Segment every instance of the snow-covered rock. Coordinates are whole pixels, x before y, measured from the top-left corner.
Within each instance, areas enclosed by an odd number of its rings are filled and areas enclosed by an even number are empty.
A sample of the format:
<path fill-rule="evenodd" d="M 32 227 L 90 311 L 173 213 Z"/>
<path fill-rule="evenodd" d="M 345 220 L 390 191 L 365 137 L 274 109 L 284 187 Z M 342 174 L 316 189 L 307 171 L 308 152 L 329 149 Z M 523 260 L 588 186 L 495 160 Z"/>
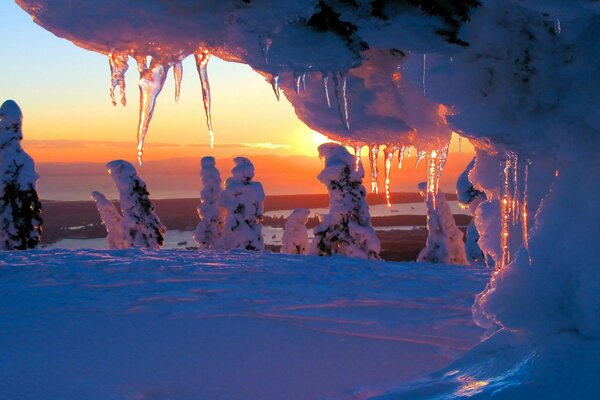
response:
<path fill-rule="evenodd" d="M 223 218 L 223 211 L 219 203 L 222 191 L 220 174 L 216 166 L 216 162 L 214 157 L 203 157 L 201 161 L 201 171 L 202 189 L 200 194 L 201 198 L 201 202 L 197 209 L 200 221 L 196 228 L 193 238 L 197 245 L 201 249 L 218 249 L 222 245 L 223 227 L 224 223 Z"/>
<path fill-rule="evenodd" d="M 464 265 L 468 264 L 465 252 L 465 246 L 463 240 L 463 233 L 457 227 L 450 208 L 442 191 L 432 194 L 427 194 L 427 186 L 426 182 L 421 182 L 419 186 L 420 193 L 424 198 L 427 209 L 427 221 L 428 235 L 425 248 L 421 250 L 417 258 L 418 262 L 440 263 L 445 264 Z"/>
<path fill-rule="evenodd" d="M 127 239 L 124 234 L 122 225 L 123 217 L 112 202 L 106 198 L 103 194 L 97 191 L 95 191 L 90 194 L 94 201 L 107 232 L 106 240 L 108 249 L 122 249 L 130 247 L 127 242 Z"/>
<path fill-rule="evenodd" d="M 310 210 L 305 208 L 300 208 L 292 211 L 292 212 L 288 217 L 284 227 L 284 232 L 282 236 L 282 242 L 281 253 L 290 254 L 307 254 L 309 250 L 308 232 L 306 226 Z"/>
<path fill-rule="evenodd" d="M 149 197 L 149 193 L 144 182 L 137 174 L 136 170 L 129 162 L 121 160 L 115 160 L 105 164 L 119 192 L 120 200 L 120 206 L 123 217 L 121 223 L 121 227 L 125 239 L 126 247 L 137 247 L 154 249 L 158 249 L 162 245 L 166 231 L 166 227 L 161 223 L 155 212 L 155 208 Z"/>
<path fill-rule="evenodd" d="M 353 257 L 377 259 L 381 250 L 380 243 L 371 225 L 371 220 L 366 199 L 366 190 L 362 184 L 364 171 L 360 162 L 356 170 L 354 157 L 347 151 L 345 147 L 334 143 L 326 143 L 319 146 L 319 153 L 325 162 L 325 167 L 317 177 L 327 188 L 330 200 L 330 208 L 328 214 L 320 216 L 321 220 L 320 224 L 314 228 L 314 238 L 311 244 L 311 254 L 324 255 L 340 254 Z"/>
<path fill-rule="evenodd" d="M 226 180 L 226 184 L 220 199 L 220 204 L 226 211 L 226 217 L 223 232 L 223 249 L 242 249 L 258 251 L 264 250 L 264 241 L 262 235 L 262 226 L 263 206 L 265 195 L 262 183 L 253 181 L 254 175 L 254 167 L 249 159 L 237 156 L 234 160 L 235 166 L 232 170 L 232 176 Z"/>
<path fill-rule="evenodd" d="M 41 240 L 42 229 L 41 204 L 36 189 L 36 183 L 39 177 L 35 170 L 34 160 L 23 150 L 21 143 L 23 138 L 22 127 L 23 114 L 17 103 L 11 100 L 6 100 L 0 107 L 0 250 L 23 250 L 36 248 Z"/>

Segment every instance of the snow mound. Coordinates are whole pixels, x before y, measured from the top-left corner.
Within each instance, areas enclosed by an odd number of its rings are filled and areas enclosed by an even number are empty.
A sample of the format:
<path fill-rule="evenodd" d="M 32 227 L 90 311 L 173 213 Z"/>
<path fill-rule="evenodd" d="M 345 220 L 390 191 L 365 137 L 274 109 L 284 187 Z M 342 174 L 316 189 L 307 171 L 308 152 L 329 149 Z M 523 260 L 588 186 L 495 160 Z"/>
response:
<path fill-rule="evenodd" d="M 189 400 L 194 399 L 294 400 L 323 398 L 364 399 L 443 367 L 478 342 L 482 330 L 471 323 L 470 308 L 475 294 L 482 289 L 489 273 L 439 265 L 356 260 L 343 257 L 296 256 L 242 251 L 214 252 L 127 249 L 107 251 L 63 251 L 5 252 L 0 260 L 0 351 L 4 360 L 0 365 L 0 399 L 60 399 L 64 400 L 149 399 Z"/>

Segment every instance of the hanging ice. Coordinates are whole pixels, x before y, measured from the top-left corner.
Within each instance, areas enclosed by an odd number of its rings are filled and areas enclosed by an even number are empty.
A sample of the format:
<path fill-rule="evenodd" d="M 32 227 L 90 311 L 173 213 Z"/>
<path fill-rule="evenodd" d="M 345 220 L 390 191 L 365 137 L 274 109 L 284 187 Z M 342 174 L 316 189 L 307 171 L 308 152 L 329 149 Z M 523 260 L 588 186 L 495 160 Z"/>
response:
<path fill-rule="evenodd" d="M 296 94 L 299 94 L 301 90 L 301 85 L 302 75 L 298 72 L 294 72 L 294 78 L 295 90 Z"/>
<path fill-rule="evenodd" d="M 426 93 L 426 71 L 427 55 L 425 54 L 423 54 L 423 60 L 422 79 L 422 88 L 423 94 L 425 97 Z"/>
<path fill-rule="evenodd" d="M 328 82 L 329 78 L 327 74 L 323 73 L 322 79 L 324 88 L 324 91 L 328 107 L 329 108 L 331 108 L 330 96 L 329 95 Z"/>
<path fill-rule="evenodd" d="M 389 208 L 391 206 L 391 173 L 392 163 L 395 151 L 399 150 L 397 146 L 387 146 L 384 150 L 385 168 L 385 192 L 386 202 Z"/>
<path fill-rule="evenodd" d="M 558 35 L 560 35 L 562 31 L 561 22 L 559 18 L 557 17 L 555 17 L 554 24 L 554 32 Z"/>
<path fill-rule="evenodd" d="M 181 86 L 183 75 L 183 65 L 181 59 L 173 64 L 173 71 L 175 82 L 175 101 L 178 102 L 180 96 L 181 90 Z"/>
<path fill-rule="evenodd" d="M 378 163 L 379 145 L 371 145 L 369 148 L 369 156 L 371 176 L 371 191 L 374 193 L 379 193 L 378 184 Z"/>
<path fill-rule="evenodd" d="M 355 156 L 355 171 L 358 172 L 360 168 L 361 160 L 362 145 L 358 144 L 354 146 Z"/>
<path fill-rule="evenodd" d="M 442 173 L 446 163 L 449 147 L 449 143 L 446 146 L 440 149 L 431 151 L 427 158 L 428 163 L 427 168 L 426 197 L 427 201 L 431 199 L 434 209 L 436 206 L 436 200 L 439 189 L 439 185 Z"/>
<path fill-rule="evenodd" d="M 350 128 L 349 123 L 349 118 L 348 105 L 346 91 L 347 82 L 346 75 L 344 72 L 339 71 L 334 73 L 334 84 L 336 96 L 338 104 L 339 113 L 342 121 L 347 130 L 351 129 Z"/>
<path fill-rule="evenodd" d="M 139 119 L 137 139 L 138 139 L 137 155 L 139 163 L 141 166 L 144 149 L 144 144 L 149 125 L 152 118 L 157 98 L 161 91 L 164 85 L 169 67 L 169 64 L 160 64 L 153 59 L 149 67 L 142 71 L 138 83 L 140 90 L 140 100 Z M 137 69 L 141 69 L 140 64 Z"/>
<path fill-rule="evenodd" d="M 531 161 L 529 160 L 525 160 L 523 175 L 521 210 L 520 214 L 522 219 L 522 237 L 524 249 L 526 250 L 528 256 L 529 264 L 532 265 L 531 255 L 529 251 L 529 230 L 528 213 L 527 209 L 528 205 L 528 190 L 529 168 Z"/>
<path fill-rule="evenodd" d="M 261 49 L 265 63 L 269 64 L 268 58 L 268 54 L 272 43 L 272 39 L 269 37 L 261 37 L 260 40 Z"/>
<path fill-rule="evenodd" d="M 398 158 L 398 168 L 401 169 L 403 165 L 404 155 L 406 147 L 407 146 L 403 146 L 399 149 Z"/>
<path fill-rule="evenodd" d="M 211 149 L 214 148 L 214 132 L 212 128 L 211 105 L 211 94 L 207 66 L 211 55 L 209 51 L 203 48 L 199 48 L 194 53 L 194 58 L 195 56 L 197 70 L 201 81 L 203 104 L 204 106 L 209 134 L 210 145 Z"/>
<path fill-rule="evenodd" d="M 113 106 L 117 105 L 115 97 L 115 90 L 118 86 L 120 90 L 120 102 L 124 107 L 126 104 L 126 89 L 125 74 L 129 67 L 128 63 L 129 57 L 127 54 L 121 54 L 109 53 L 108 56 L 111 75 L 111 80 L 110 95 Z"/>
<path fill-rule="evenodd" d="M 279 75 L 272 75 L 269 80 L 275 95 L 278 101 L 280 101 L 280 96 L 279 79 L 280 79 Z"/>

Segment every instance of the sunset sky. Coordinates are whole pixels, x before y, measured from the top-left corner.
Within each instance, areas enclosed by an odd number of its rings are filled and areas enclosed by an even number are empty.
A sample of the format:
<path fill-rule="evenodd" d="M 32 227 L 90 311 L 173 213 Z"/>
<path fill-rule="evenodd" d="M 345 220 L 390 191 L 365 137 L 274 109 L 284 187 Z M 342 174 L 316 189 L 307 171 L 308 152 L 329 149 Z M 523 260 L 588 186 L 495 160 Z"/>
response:
<path fill-rule="evenodd" d="M 135 63 L 131 63 L 127 78 L 128 107 L 113 107 L 109 97 L 109 67 L 105 56 L 79 48 L 68 41 L 57 37 L 35 24 L 30 17 L 12 1 L 1 1 L 0 6 L 0 37 L 4 38 L 0 66 L 0 99 L 15 99 L 24 112 L 24 147 L 38 163 L 59 162 L 63 163 L 84 162 L 102 163 L 119 158 L 134 162 L 139 96 Z M 209 70 L 213 101 L 213 125 L 216 135 L 216 147 L 211 151 L 202 104 L 200 84 L 192 57 L 184 60 L 184 75 L 181 98 L 177 104 L 174 100 L 174 85 L 171 73 L 159 99 L 146 142 L 145 161 L 178 158 L 197 158 L 207 155 L 224 158 L 240 155 L 250 156 L 267 155 L 300 155 L 317 156 L 316 147 L 327 139 L 297 120 L 293 109 L 282 95 L 282 102 L 277 102 L 269 84 L 259 75 L 245 65 L 226 62 L 213 58 L 209 65 Z M 463 140 L 463 148 L 467 153 L 461 165 L 469 161 L 470 146 Z M 456 151 L 456 140 L 451 150 Z"/>

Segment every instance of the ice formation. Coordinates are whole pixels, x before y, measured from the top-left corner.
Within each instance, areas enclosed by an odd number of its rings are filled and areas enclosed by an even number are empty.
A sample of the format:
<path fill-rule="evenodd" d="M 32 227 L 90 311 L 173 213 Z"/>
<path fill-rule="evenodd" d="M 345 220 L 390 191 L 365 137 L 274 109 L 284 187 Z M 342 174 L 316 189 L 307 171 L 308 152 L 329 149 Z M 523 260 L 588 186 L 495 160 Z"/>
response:
<path fill-rule="evenodd" d="M 125 241 L 125 248 L 136 247 L 158 250 L 163 243 L 166 232 L 166 228 L 160 221 L 155 212 L 155 208 L 149 197 L 149 193 L 146 188 L 146 184 L 139 178 L 135 169 L 130 163 L 122 160 L 115 160 L 105 164 L 118 190 L 120 199 L 120 206 L 123 217 L 121 223 Z"/>
<path fill-rule="evenodd" d="M 108 249 L 121 249 L 129 247 L 126 240 L 122 227 L 123 217 L 112 202 L 105 197 L 102 193 L 95 191 L 90 194 L 94 201 L 107 232 L 106 240 Z"/>
<path fill-rule="evenodd" d="M 468 209 L 470 213 L 474 216 L 478 207 L 482 202 L 486 201 L 486 197 L 485 193 L 474 188 L 469 178 L 469 174 L 475 164 L 475 159 L 473 159 L 457 180 L 456 189 L 459 203 L 463 208 Z M 468 262 L 472 265 L 485 265 L 486 262 L 484 254 L 478 243 L 480 236 L 473 219 L 467 228 L 465 240 L 465 249 Z"/>
<path fill-rule="evenodd" d="M 35 170 L 34 160 L 22 149 L 21 142 L 23 138 L 22 127 L 23 114 L 17 103 L 11 100 L 7 100 L 0 107 L 0 226 L 0 250 L 23 250 L 36 248 L 41 240 L 42 229 L 41 204 L 36 189 L 36 183 L 39 177 Z"/>
<path fill-rule="evenodd" d="M 282 238 L 282 243 L 281 252 L 287 254 L 307 254 L 309 250 L 308 232 L 307 231 L 306 225 L 310 210 L 303 208 L 299 208 L 294 210 L 288 217 L 284 228 L 284 232 Z"/>
<path fill-rule="evenodd" d="M 202 189 L 200 194 L 201 198 L 201 202 L 197 209 L 200 221 L 196 228 L 193 238 L 200 249 L 216 249 L 220 248 L 222 244 L 223 228 L 223 212 L 219 203 L 222 191 L 221 186 L 221 178 L 214 157 L 207 156 L 202 158 L 201 163 L 201 171 Z"/>
<path fill-rule="evenodd" d="M 265 194 L 261 183 L 253 181 L 254 175 L 254 167 L 249 159 L 237 156 L 234 160 L 235 166 L 232 170 L 232 176 L 226 180 L 226 184 L 220 199 L 220 204 L 226 211 L 226 216 L 223 233 L 223 248 L 228 249 L 241 249 L 257 251 L 264 251 L 264 244 L 261 221 L 263 214 L 263 206 Z"/>
<path fill-rule="evenodd" d="M 368 206 L 366 202 L 366 190 L 362 184 L 364 172 L 361 163 L 357 172 L 355 168 L 355 159 L 343 146 L 333 143 L 326 143 L 319 146 L 319 153 L 325 162 L 325 167 L 317 178 L 327 187 L 330 199 L 330 208 L 329 213 L 320 217 L 320 224 L 314 228 L 314 238 L 311 244 L 311 253 L 319 255 L 341 254 L 345 256 L 375 259 L 379 258 L 380 248 L 380 243 L 371 225 L 371 220 Z"/>
<path fill-rule="evenodd" d="M 468 265 L 463 238 L 463 233 L 457 227 L 450 208 L 443 192 L 429 193 L 429 182 L 423 182 L 419 184 L 419 190 L 425 201 L 427 209 L 427 221 L 428 235 L 425 248 L 421 250 L 417 258 L 417 262 L 423 262 L 464 265 Z"/>

